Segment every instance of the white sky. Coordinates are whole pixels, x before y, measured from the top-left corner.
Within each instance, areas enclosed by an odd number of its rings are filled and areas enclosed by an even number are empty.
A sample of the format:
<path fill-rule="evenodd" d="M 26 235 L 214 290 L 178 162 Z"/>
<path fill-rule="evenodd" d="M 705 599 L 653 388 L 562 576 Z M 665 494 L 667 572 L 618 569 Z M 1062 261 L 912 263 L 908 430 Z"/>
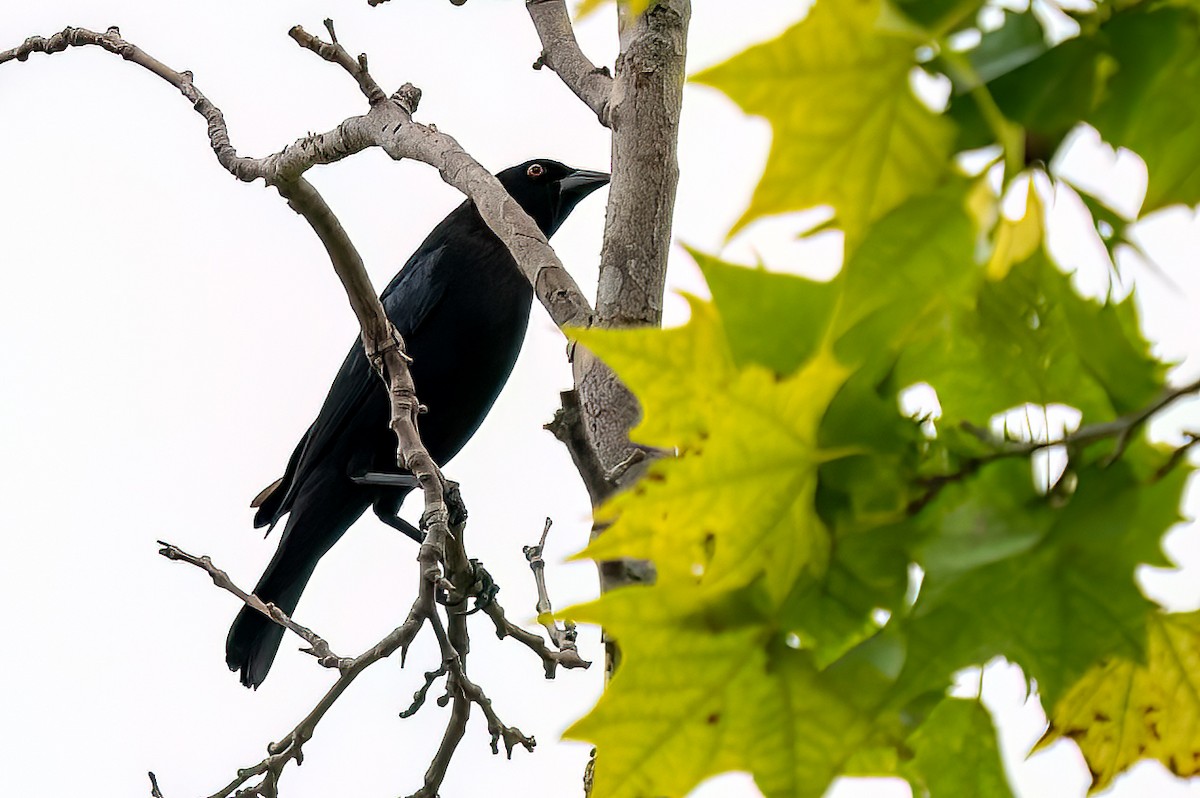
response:
<path fill-rule="evenodd" d="M 356 333 L 353 316 L 314 236 L 273 192 L 232 180 L 211 157 L 202 120 L 166 84 L 104 52 L 79 50 L 0 68 L 0 175 L 4 246 L 0 252 L 0 594 L 5 642 L 0 685 L 0 772 L 6 793 L 134 796 L 148 792 L 145 771 L 155 770 L 168 798 L 210 793 L 260 757 L 318 698 L 332 678 L 287 641 L 264 688 L 246 692 L 223 665 L 223 640 L 238 605 L 197 570 L 158 557 L 155 538 L 210 555 L 243 586 L 251 587 L 276 545 L 251 529 L 248 499 L 279 475 Z M 369 52 L 372 71 L 386 89 L 409 80 L 426 91 L 418 117 L 450 133 L 493 170 L 540 155 L 590 169 L 608 166 L 607 135 L 551 72 L 528 69 L 540 49 L 521 3 L 476 0 L 459 9 L 442 0 L 398 0 L 375 10 L 362 2 L 150 3 L 133 0 L 9 2 L 0 18 L 0 49 L 71 26 L 121 26 L 124 35 L 176 69 L 192 69 L 199 87 L 224 110 L 238 151 L 259 156 L 363 109 L 353 81 L 286 38 L 296 22 L 316 33 L 331 13 L 349 50 Z M 465 484 L 471 548 L 498 579 L 509 616 L 529 619 L 536 598 L 520 546 L 536 541 L 544 516 L 553 516 L 548 577 L 557 606 L 587 598 L 596 588 L 591 565 L 559 563 L 587 539 L 587 501 L 562 447 L 541 429 L 570 380 L 561 337 L 537 307 L 520 363 L 489 421 L 446 473 Z M 497 643 L 482 619 L 475 629 L 472 671 L 505 721 L 539 738 L 537 753 L 493 758 L 476 712 L 442 795 L 575 796 L 588 746 L 555 742 L 562 731 L 599 693 L 600 668 L 543 681 L 539 662 L 515 643 Z M 412 648 L 407 669 L 381 662 L 360 677 L 308 743 L 304 768 L 287 769 L 286 796 L 407 794 L 416 789 L 444 725 L 444 712 L 431 704 L 410 721 L 396 719 L 438 657 L 427 633 Z M 416 553 L 410 542 L 370 518 L 357 525 L 322 562 L 296 615 L 345 655 L 357 654 L 397 624 L 412 600 Z M 676 238 L 715 252 L 744 206 L 764 161 L 770 130 L 709 89 L 686 90 Z M 311 175 L 353 236 L 380 286 L 459 198 L 424 165 L 391 162 L 375 151 Z M 1179 210 L 1145 225 L 1144 245 L 1174 286 L 1130 262 L 1152 304 L 1147 325 L 1166 354 L 1195 375 L 1200 281 L 1185 258 L 1200 248 L 1200 225 Z M 1087 780 L 1077 753 L 1066 743 L 1025 761 L 1043 726 L 1039 709 L 1024 705 L 1019 671 L 1002 665 L 988 670 L 984 697 L 1000 717 L 1006 761 L 1022 796 L 1082 796 Z M 716 62 L 801 16 L 801 3 L 697 0 L 691 43 L 691 70 Z M 811 272 L 830 272 L 836 239 L 793 244 L 794 218 L 756 224 L 724 251 L 732 259 L 808 260 Z M 553 243 L 581 286 L 594 285 L 604 207 L 603 193 L 583 203 Z M 1170 548 L 1189 570 L 1147 576 L 1146 585 L 1175 608 L 1200 606 L 1200 551 L 1177 532 Z M 1140 177 L 1134 158 L 1106 166 L 1096 148 L 1080 147 L 1081 169 L 1116 193 L 1137 197 Z M 1150 763 L 1117 783 L 1112 796 L 1200 796 Z M 593 60 L 610 63 L 616 49 L 609 13 L 582 24 L 579 35 Z M 833 791 L 839 797 L 908 795 L 896 782 L 844 782 Z M 757 795 L 747 777 L 732 774 L 694 793 L 709 798 Z M 1088 240 L 1075 230 L 1055 242 L 1070 265 L 1088 268 Z M 704 293 L 686 254 L 675 252 L 670 287 Z M 585 655 L 599 659 L 598 635 L 590 629 L 581 637 Z M 683 321 L 684 304 L 671 297 L 668 321 Z"/>

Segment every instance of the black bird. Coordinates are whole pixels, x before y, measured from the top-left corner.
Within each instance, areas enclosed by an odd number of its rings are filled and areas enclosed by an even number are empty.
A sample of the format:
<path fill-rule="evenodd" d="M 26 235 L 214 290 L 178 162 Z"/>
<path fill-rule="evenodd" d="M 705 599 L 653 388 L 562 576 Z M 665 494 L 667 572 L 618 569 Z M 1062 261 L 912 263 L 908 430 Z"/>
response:
<path fill-rule="evenodd" d="M 477 430 L 509 376 L 524 340 L 533 292 L 503 243 L 490 231 L 468 199 L 437 225 L 380 296 L 386 313 L 405 340 L 418 397 L 429 410 L 418 420 L 421 437 L 433 460 L 441 466 L 454 456 Z M 287 513 L 288 518 L 277 550 L 255 588 L 255 595 L 291 615 L 319 560 L 370 505 L 382 521 L 419 540 L 420 533 L 396 515 L 412 484 L 398 477 L 387 390 L 366 359 L 361 342 L 356 342 L 341 366 L 318 416 L 293 452 L 283 477 L 256 497 L 254 527 L 273 526 Z M 505 169 L 496 177 L 548 237 L 553 234 L 583 198 L 609 181 L 605 173 L 574 169 L 545 158 Z M 230 630 L 226 641 L 226 662 L 245 686 L 257 688 L 265 679 L 281 642 L 283 629 L 250 607 L 242 607 Z"/>

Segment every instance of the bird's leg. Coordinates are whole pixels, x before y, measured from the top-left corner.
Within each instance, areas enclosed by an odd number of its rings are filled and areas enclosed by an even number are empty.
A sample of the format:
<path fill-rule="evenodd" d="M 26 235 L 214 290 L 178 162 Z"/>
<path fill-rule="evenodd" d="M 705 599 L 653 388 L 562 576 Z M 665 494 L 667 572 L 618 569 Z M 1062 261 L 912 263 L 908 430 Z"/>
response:
<path fill-rule="evenodd" d="M 373 509 L 377 517 L 387 525 L 403 533 L 418 543 L 423 543 L 426 534 L 396 514 L 399 508 L 393 504 L 383 499 L 377 499 L 373 504 Z"/>
<path fill-rule="evenodd" d="M 474 596 L 474 605 L 471 610 L 467 611 L 461 614 L 471 615 L 487 607 L 495 601 L 500 588 L 482 564 L 480 560 L 472 558 L 470 562 L 472 568 L 473 578 L 472 584 L 468 591 L 469 595 Z"/>
<path fill-rule="evenodd" d="M 367 471 L 359 474 L 351 474 L 350 479 L 357 484 L 364 485 L 412 488 L 420 487 L 420 481 L 410 473 L 392 473 Z"/>

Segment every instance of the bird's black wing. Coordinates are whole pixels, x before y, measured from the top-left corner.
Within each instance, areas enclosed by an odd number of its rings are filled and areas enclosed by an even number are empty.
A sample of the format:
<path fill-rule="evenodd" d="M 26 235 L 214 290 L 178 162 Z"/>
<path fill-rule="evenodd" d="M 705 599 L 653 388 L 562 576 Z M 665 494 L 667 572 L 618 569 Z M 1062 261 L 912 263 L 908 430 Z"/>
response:
<path fill-rule="evenodd" d="M 255 526 L 273 525 L 288 511 L 297 492 L 316 468 L 324 466 L 337 441 L 358 425 L 372 420 L 361 418 L 363 409 L 372 391 L 384 391 L 384 386 L 366 359 L 361 341 L 357 341 L 352 347 L 333 382 L 318 416 L 293 453 L 287 473 L 273 490 L 264 491 L 258 499 L 261 506 L 255 520 Z M 403 337 L 413 336 L 445 294 L 447 270 L 437 268 L 447 249 L 444 244 L 426 252 L 419 250 L 388 285 L 381 297 L 386 313 Z M 379 423 L 387 424 L 386 418 Z"/>

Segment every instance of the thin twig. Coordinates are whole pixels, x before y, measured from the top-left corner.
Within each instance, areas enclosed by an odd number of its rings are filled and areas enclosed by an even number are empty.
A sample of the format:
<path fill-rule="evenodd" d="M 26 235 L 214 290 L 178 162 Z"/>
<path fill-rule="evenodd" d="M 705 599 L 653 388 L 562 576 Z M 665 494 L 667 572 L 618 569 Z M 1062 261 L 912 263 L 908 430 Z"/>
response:
<path fill-rule="evenodd" d="M 442 740 L 427 769 L 423 786 L 408 798 L 438 798 L 438 788 L 443 781 L 448 770 L 450 762 L 465 732 L 471 709 L 471 702 L 462 692 L 455 689 L 456 672 L 449 668 L 450 661 L 458 659 L 439 617 L 435 616 L 431 619 L 431 625 L 437 637 L 444 656 L 443 663 L 448 669 L 447 694 L 453 697 L 451 711 Z M 465 618 L 454 613 L 452 606 L 449 610 L 450 623 L 460 623 L 465 625 Z"/>
<path fill-rule="evenodd" d="M 494 755 L 499 753 L 499 743 L 503 741 L 507 758 L 511 760 L 514 749 L 518 744 L 531 753 L 536 746 L 536 739 L 521 732 L 518 728 L 505 725 L 495 712 L 491 701 L 480 687 L 467 677 L 461 659 L 455 658 L 450 665 L 450 670 L 455 676 L 456 684 L 466 698 L 480 707 L 487 721 L 488 730 L 491 735 L 491 749 Z"/>
<path fill-rule="evenodd" d="M 493 601 L 485 607 L 484 611 L 494 622 L 497 638 L 511 637 L 527 647 L 542 659 L 547 679 L 554 679 L 558 665 L 568 669 L 590 668 L 591 662 L 583 659 L 574 647 L 562 650 L 550 649 L 540 635 L 528 631 L 507 620 L 504 609 L 498 603 Z"/>
<path fill-rule="evenodd" d="M 303 760 L 303 747 L 312 737 L 320 721 L 341 695 L 364 669 L 398 650 L 406 650 L 427 620 L 436 617 L 432 583 L 422 579 L 420 591 L 404 623 L 368 650 L 354 659 L 348 667 L 340 670 L 338 679 L 305 717 L 279 741 L 268 746 L 268 756 L 253 766 L 239 770 L 235 779 L 209 798 L 226 798 L 235 792 L 239 798 L 254 796 L 265 798 L 277 798 L 277 785 L 285 766 L 291 761 L 301 764 Z M 246 789 L 240 789 L 243 784 L 260 775 L 263 781 Z"/>
<path fill-rule="evenodd" d="M 444 515 L 441 475 L 416 433 L 416 416 L 419 408 L 401 339 L 384 313 L 359 254 L 332 211 L 302 174 L 317 163 L 330 163 L 371 146 L 381 146 L 395 157 L 405 157 L 413 147 L 406 136 L 396 135 L 403 129 L 415 127 L 410 114 L 420 93 L 407 86 L 390 102 L 377 101 L 378 86 L 338 43 L 324 44 L 297 27 L 291 31 L 295 41 L 351 72 L 373 103 L 367 115 L 346 120 L 329 134 L 311 135 L 277 153 L 261 159 L 240 158 L 232 146 L 222 112 L 193 85 L 191 73 L 174 71 L 121 37 L 118 28 L 110 28 L 103 34 L 71 27 L 47 39 L 32 37 L 19 47 L 0 53 L 0 65 L 11 60 L 26 60 L 31 53 L 58 53 L 72 46 L 94 45 L 148 69 L 178 89 L 207 121 L 211 145 L 221 165 L 241 180 L 261 179 L 274 186 L 309 223 L 325 246 L 358 319 L 366 349 L 374 367 L 388 385 L 392 403 L 391 426 L 398 438 L 397 463 L 418 478 L 425 493 L 426 514 L 435 522 Z M 431 533 L 424 545 L 439 549 L 446 530 L 431 522 Z M 397 151 L 402 142 L 408 149 Z"/>
<path fill-rule="evenodd" d="M 379 147 L 395 160 L 407 158 L 421 161 L 437 168 L 443 180 L 471 198 L 487 226 L 505 244 L 557 326 L 588 327 L 594 315 L 589 302 L 549 245 L 543 233 L 489 171 L 468 154 L 453 137 L 411 119 L 421 92 L 406 83 L 385 102 L 373 103 L 366 114 L 349 118 L 328 132 L 307 135 L 276 153 L 260 158 L 241 158 L 232 146 L 224 114 L 194 86 L 191 73 L 174 71 L 123 38 L 115 27 L 102 34 L 72 26 L 48 38 L 31 37 L 18 47 L 0 52 L 0 65 L 13 60 L 24 61 L 33 53 L 55 54 L 74 46 L 98 46 L 153 72 L 179 90 L 206 120 L 212 148 L 222 166 L 238 179 L 248 182 L 261 178 L 270 185 L 294 181 L 314 166 L 333 163 L 370 148 Z M 334 62 L 349 70 L 362 86 L 367 76 L 361 57 L 352 67 L 334 50 Z M 308 49 L 321 49 L 302 28 L 293 28 L 292 37 Z"/>
<path fill-rule="evenodd" d="M 387 95 L 369 73 L 365 53 L 356 58 L 351 57 L 348 51 L 338 42 L 332 19 L 326 18 L 324 24 L 332 42 L 326 43 L 308 33 L 299 25 L 293 27 L 288 34 L 301 46 L 314 52 L 326 60 L 339 65 L 357 81 L 363 94 L 371 105 L 376 105 L 387 101 Z M 415 109 L 415 105 L 410 109 L 410 113 Z"/>
<path fill-rule="evenodd" d="M 1154 477 L 1155 481 L 1160 480 L 1176 467 L 1185 458 L 1188 453 L 1196 444 L 1200 443 L 1200 434 L 1193 432 L 1184 432 L 1185 443 L 1174 450 L 1166 462 L 1156 470 Z"/>
<path fill-rule="evenodd" d="M 544 429 L 552 433 L 566 448 L 588 492 L 593 506 L 598 506 L 613 489 L 607 478 L 607 472 L 587 434 L 578 390 L 571 390 L 560 393 L 561 408 L 556 411 L 552 420 L 543 425 Z"/>
<path fill-rule="evenodd" d="M 628 473 L 630 469 L 646 460 L 649 455 L 646 449 L 638 447 L 632 450 L 628 456 L 606 471 L 605 476 L 606 480 L 614 486 L 618 485 L 622 478 Z"/>
<path fill-rule="evenodd" d="M 341 670 L 349 667 L 353 660 L 340 657 L 333 652 L 326 640 L 309 629 L 295 622 L 274 604 L 262 602 L 258 597 L 243 590 L 232 581 L 226 572 L 216 567 L 207 555 L 197 556 L 189 554 L 176 546 L 160 540 L 159 554 L 171 560 L 183 562 L 193 565 L 207 572 L 216 586 L 234 595 L 245 604 L 261 613 L 277 624 L 301 637 L 309 646 L 301 651 L 313 655 L 323 667 Z"/>
<path fill-rule="evenodd" d="M 399 718 L 408 718 L 416 714 L 424 704 L 427 696 L 428 691 L 436 680 L 447 673 L 446 666 L 443 664 L 436 669 L 425 673 L 423 685 L 414 694 L 412 703 L 407 709 L 403 710 L 399 713 Z"/>
<path fill-rule="evenodd" d="M 1104 439 L 1115 438 L 1118 445 L 1105 461 L 1109 465 L 1121 456 L 1134 433 L 1155 414 L 1181 398 L 1200 392 L 1200 379 L 1180 387 L 1164 389 L 1157 398 L 1143 408 L 1130 412 L 1111 421 L 1082 426 L 1073 432 L 1052 440 L 1014 443 L 1008 440 L 996 441 L 985 431 L 972 425 L 963 426 L 985 442 L 995 446 L 1000 450 L 994 455 L 1002 457 L 1028 455 L 1043 449 L 1060 446 L 1071 448 L 1086 446 Z"/>
<path fill-rule="evenodd" d="M 599 122 L 606 127 L 611 127 L 611 101 L 614 82 L 607 67 L 596 67 L 584 54 L 577 41 L 566 5 L 565 0 L 526 0 L 526 7 L 542 44 L 542 51 L 534 66 L 535 70 L 545 66 L 555 71 L 566 86 L 595 113 Z"/>
<path fill-rule="evenodd" d="M 526 546 L 523 550 L 534 574 L 539 597 L 536 608 L 540 622 L 544 625 L 556 650 L 549 648 L 541 636 L 525 630 L 507 619 L 504 609 L 494 600 L 483 609 L 492 619 L 498 638 L 512 637 L 527 647 L 542 659 L 547 679 L 554 679 L 558 665 L 570 669 L 590 667 L 591 662 L 583 659 L 578 652 L 576 643 L 577 633 L 573 623 L 567 622 L 564 629 L 559 629 L 550 613 L 552 609 L 544 581 L 544 561 L 541 556 L 552 521 L 547 517 L 540 542 L 535 546 Z"/>
<path fill-rule="evenodd" d="M 907 515 L 913 515 L 932 501 L 947 485 L 962 481 L 986 465 L 1001 459 L 1028 456 L 1042 450 L 1054 447 L 1062 447 L 1071 452 L 1106 439 L 1115 440 L 1114 450 L 1101 461 L 1101 465 L 1106 467 L 1117 461 L 1123 454 L 1136 431 L 1156 414 L 1181 398 L 1200 393 L 1200 379 L 1179 387 L 1165 388 L 1156 399 L 1144 407 L 1110 421 L 1082 426 L 1073 432 L 1050 440 L 1017 442 L 1008 439 L 998 440 L 987 430 L 968 423 L 961 425 L 964 429 L 996 450 L 987 454 L 966 459 L 956 471 L 927 478 L 923 481 L 926 491 L 911 502 L 906 509 Z M 1187 442 L 1176 450 L 1158 472 L 1155 478 L 1160 478 L 1178 463 L 1197 442 L 1196 437 L 1189 433 Z"/>
<path fill-rule="evenodd" d="M 498 743 L 502 738 L 509 759 L 515 745 L 520 744 L 532 753 L 536 743 L 533 737 L 528 737 L 514 727 L 506 726 L 495 712 L 491 701 L 480 687 L 468 678 L 466 668 L 467 654 L 469 650 L 466 612 L 455 612 L 451 606 L 448 610 L 448 625 L 446 631 L 442 631 L 440 619 L 432 624 L 436 635 L 442 635 L 443 650 L 447 652 L 446 666 L 449 672 L 448 683 L 456 701 L 464 699 L 479 706 L 485 717 L 492 738 L 491 747 L 494 754 L 498 753 Z"/>
<path fill-rule="evenodd" d="M 548 516 L 545 521 L 543 531 L 538 544 L 524 547 L 523 552 L 534 576 L 538 597 L 535 607 L 539 621 L 546 629 L 552 641 L 559 650 L 574 650 L 577 635 L 574 623 L 569 621 L 560 629 L 552 614 L 552 607 L 544 577 L 545 563 L 542 556 L 545 543 L 553 522 Z"/>

